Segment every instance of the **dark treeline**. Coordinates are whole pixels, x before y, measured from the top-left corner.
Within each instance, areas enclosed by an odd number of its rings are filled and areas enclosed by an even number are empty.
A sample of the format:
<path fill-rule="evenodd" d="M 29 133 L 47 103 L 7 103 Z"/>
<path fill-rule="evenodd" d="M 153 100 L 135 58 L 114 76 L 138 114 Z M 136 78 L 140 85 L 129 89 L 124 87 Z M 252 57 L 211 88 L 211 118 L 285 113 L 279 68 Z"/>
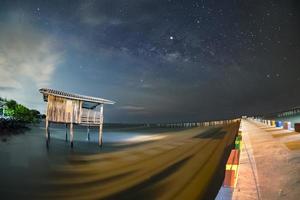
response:
<path fill-rule="evenodd" d="M 8 100 L 0 97 L 0 102 L 1 100 L 2 105 L 0 109 L 1 118 L 0 119 L 0 134 L 6 134 L 12 132 L 16 133 L 19 131 L 15 131 L 26 128 L 26 125 L 32 123 L 38 123 L 43 116 L 41 115 L 39 111 L 32 109 L 30 109 L 23 105 L 18 103 L 14 100 Z"/>

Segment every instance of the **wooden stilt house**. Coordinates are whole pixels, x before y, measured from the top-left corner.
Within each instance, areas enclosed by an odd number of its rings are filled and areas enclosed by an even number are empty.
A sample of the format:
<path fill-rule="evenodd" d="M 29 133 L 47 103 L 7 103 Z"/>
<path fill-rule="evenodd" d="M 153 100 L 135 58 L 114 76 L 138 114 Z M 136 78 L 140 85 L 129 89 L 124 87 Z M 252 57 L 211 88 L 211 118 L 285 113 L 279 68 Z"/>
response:
<path fill-rule="evenodd" d="M 47 102 L 46 121 L 46 139 L 47 147 L 49 146 L 50 138 L 49 123 L 53 122 L 56 123 L 62 123 L 66 124 L 67 129 L 68 124 L 70 127 L 70 139 L 71 147 L 73 147 L 73 137 L 74 133 L 73 128 L 74 124 L 78 124 L 80 125 L 87 126 L 87 139 L 89 139 L 89 127 L 94 126 L 99 126 L 99 133 L 98 142 L 101 147 L 102 145 L 102 138 L 103 116 L 103 104 L 114 104 L 115 102 L 105 99 L 87 96 L 75 94 L 68 93 L 51 89 L 43 88 L 39 90 L 43 95 L 44 101 Z M 67 140 L 68 136 L 66 128 L 66 140 Z"/>

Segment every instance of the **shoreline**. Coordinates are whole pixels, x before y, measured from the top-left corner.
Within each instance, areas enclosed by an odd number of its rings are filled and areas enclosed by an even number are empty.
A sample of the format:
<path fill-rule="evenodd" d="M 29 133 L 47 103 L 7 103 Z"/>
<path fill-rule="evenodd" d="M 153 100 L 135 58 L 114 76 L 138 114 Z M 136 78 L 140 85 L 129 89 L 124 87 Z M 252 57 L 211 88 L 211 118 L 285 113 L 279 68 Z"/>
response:
<path fill-rule="evenodd" d="M 28 124 L 14 120 L 7 120 L 1 119 L 0 122 L 0 137 L 2 137 L 14 135 L 22 134 L 31 129 L 28 126 Z"/>

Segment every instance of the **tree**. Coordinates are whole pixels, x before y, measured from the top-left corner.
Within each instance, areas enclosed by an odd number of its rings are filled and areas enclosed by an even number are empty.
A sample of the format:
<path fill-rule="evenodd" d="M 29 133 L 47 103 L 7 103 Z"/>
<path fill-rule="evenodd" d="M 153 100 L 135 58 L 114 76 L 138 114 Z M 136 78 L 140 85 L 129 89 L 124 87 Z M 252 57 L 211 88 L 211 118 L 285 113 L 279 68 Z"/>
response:
<path fill-rule="evenodd" d="M 40 112 L 38 110 L 32 109 L 29 111 L 33 114 L 32 115 L 38 118 L 40 117 Z"/>
<path fill-rule="evenodd" d="M 15 112 L 13 116 L 16 119 L 23 122 L 31 122 L 32 116 L 30 110 L 24 106 L 20 104 L 17 104 L 15 108 Z"/>
<path fill-rule="evenodd" d="M 31 109 L 33 110 L 30 110 L 32 116 L 33 122 L 38 122 L 41 118 L 42 117 L 39 111 L 37 110 Z"/>
<path fill-rule="evenodd" d="M 10 100 L 6 102 L 6 105 L 8 109 L 10 109 L 14 110 L 18 104 L 17 103 L 15 100 Z"/>
<path fill-rule="evenodd" d="M 5 116 L 11 117 L 13 119 L 22 122 L 29 123 L 38 122 L 38 121 L 40 117 L 40 112 L 36 110 L 31 110 L 26 107 L 22 105 L 17 103 L 15 100 L 5 100 L 6 102 Z"/>
<path fill-rule="evenodd" d="M 7 108 L 6 110 L 5 108 L 4 114 L 5 116 L 12 117 L 14 116 L 14 110 L 12 109 Z"/>

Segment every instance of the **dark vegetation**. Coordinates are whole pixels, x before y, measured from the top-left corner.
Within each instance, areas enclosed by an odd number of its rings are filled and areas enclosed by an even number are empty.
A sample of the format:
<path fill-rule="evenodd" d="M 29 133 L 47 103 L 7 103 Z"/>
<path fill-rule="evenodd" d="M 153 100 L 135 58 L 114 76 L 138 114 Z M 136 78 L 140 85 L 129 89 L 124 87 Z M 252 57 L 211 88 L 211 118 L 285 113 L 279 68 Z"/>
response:
<path fill-rule="evenodd" d="M 42 117 L 42 116 L 39 111 L 35 110 L 32 110 L 26 107 L 21 104 L 19 104 L 14 100 L 9 100 L 1 98 L 0 97 L 0 101 L 4 102 L 5 104 L 5 108 L 0 110 L 1 115 L 0 122 L 0 135 L 15 134 L 25 132 L 23 131 L 27 129 L 27 125 L 33 123 L 38 123 Z"/>

